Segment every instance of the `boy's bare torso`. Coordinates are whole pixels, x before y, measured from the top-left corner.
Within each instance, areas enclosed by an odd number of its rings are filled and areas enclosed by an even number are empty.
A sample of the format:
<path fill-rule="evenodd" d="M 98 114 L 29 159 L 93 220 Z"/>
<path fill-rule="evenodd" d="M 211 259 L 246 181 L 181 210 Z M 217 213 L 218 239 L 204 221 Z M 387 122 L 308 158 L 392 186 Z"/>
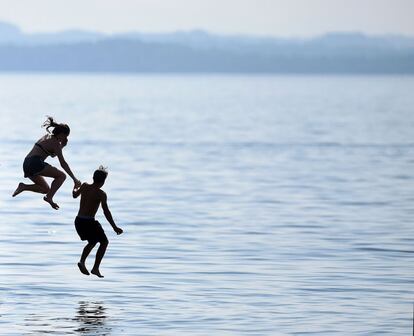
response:
<path fill-rule="evenodd" d="M 85 183 L 81 186 L 81 194 L 80 206 L 78 216 L 95 217 L 97 211 L 101 203 L 104 192 L 99 188 L 96 187 L 96 186 Z"/>

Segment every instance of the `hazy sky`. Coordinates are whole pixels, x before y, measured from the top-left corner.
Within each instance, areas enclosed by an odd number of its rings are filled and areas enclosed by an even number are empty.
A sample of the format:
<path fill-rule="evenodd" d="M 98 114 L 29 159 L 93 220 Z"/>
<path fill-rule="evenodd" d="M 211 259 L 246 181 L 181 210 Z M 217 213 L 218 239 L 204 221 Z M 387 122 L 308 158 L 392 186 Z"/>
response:
<path fill-rule="evenodd" d="M 127 31 L 161 32 L 181 30 L 201 29 L 221 33 L 242 33 L 281 36 L 306 36 L 324 33 L 330 31 L 361 31 L 369 34 L 400 33 L 414 36 L 414 0 L 0 0 L 0 21 L 15 23 L 28 32 L 52 31 L 76 28 L 101 31 L 111 33 Z"/>

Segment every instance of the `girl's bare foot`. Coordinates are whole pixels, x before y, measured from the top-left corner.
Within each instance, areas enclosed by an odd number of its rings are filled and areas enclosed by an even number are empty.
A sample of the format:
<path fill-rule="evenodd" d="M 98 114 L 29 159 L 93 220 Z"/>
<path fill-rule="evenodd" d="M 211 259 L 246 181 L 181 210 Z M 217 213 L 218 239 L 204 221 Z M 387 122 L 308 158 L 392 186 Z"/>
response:
<path fill-rule="evenodd" d="M 87 269 L 85 265 L 83 265 L 85 264 L 80 262 L 77 264 L 81 272 L 82 273 L 86 275 L 90 275 L 90 274 Z"/>
<path fill-rule="evenodd" d="M 99 277 L 100 278 L 104 278 L 104 276 L 100 274 L 102 273 L 99 272 L 99 269 L 95 270 L 97 269 L 93 269 L 92 268 L 91 273 Z"/>
<path fill-rule="evenodd" d="M 54 203 L 52 199 L 50 199 L 46 196 L 44 196 L 43 200 L 49 203 L 53 209 L 58 210 L 59 208 L 58 204 Z"/>
<path fill-rule="evenodd" d="M 21 193 L 23 190 L 24 192 L 24 185 L 23 183 L 19 183 L 18 187 L 16 189 L 12 195 L 12 197 L 14 197 Z"/>

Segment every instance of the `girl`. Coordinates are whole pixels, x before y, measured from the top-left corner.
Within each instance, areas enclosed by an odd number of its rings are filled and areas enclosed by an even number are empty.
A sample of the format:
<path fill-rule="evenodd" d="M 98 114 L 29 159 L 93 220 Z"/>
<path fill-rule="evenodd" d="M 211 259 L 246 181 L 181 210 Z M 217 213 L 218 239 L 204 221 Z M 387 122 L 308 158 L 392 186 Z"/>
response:
<path fill-rule="evenodd" d="M 20 183 L 12 196 L 14 197 L 24 191 L 31 191 L 46 194 L 43 199 L 51 205 L 55 210 L 59 209 L 59 205 L 53 202 L 53 197 L 65 180 L 66 176 L 63 172 L 45 162 L 45 159 L 49 156 L 53 157 L 57 156 L 61 166 L 74 181 L 75 187 L 79 187 L 81 183 L 74 175 L 64 158 L 62 152 L 63 147 L 67 145 L 70 129 L 68 125 L 56 123 L 52 117 L 48 117 L 43 125 L 46 129 L 47 133 L 35 143 L 32 149 L 27 155 L 23 164 L 24 177 L 28 177 L 35 184 L 28 184 Z M 54 179 L 49 187 L 48 183 L 45 181 L 44 177 L 50 177 Z"/>

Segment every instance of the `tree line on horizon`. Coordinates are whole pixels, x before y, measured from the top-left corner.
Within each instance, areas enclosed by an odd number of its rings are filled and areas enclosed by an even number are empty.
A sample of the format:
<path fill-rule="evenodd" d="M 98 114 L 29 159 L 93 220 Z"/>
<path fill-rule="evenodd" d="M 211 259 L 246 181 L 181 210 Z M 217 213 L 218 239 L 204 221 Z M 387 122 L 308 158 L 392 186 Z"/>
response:
<path fill-rule="evenodd" d="M 21 33 L 17 28 L 10 25 L 0 24 L 0 71 L 5 72 L 33 71 L 38 72 L 114 72 L 171 73 L 175 72 L 190 73 L 288 73 L 330 74 L 414 74 L 414 38 L 398 36 L 368 36 L 358 33 L 334 33 L 311 39 L 283 39 L 259 37 L 213 35 L 202 31 L 172 33 L 168 34 L 145 34 L 133 33 L 111 36 L 83 31 L 30 35 Z"/>

